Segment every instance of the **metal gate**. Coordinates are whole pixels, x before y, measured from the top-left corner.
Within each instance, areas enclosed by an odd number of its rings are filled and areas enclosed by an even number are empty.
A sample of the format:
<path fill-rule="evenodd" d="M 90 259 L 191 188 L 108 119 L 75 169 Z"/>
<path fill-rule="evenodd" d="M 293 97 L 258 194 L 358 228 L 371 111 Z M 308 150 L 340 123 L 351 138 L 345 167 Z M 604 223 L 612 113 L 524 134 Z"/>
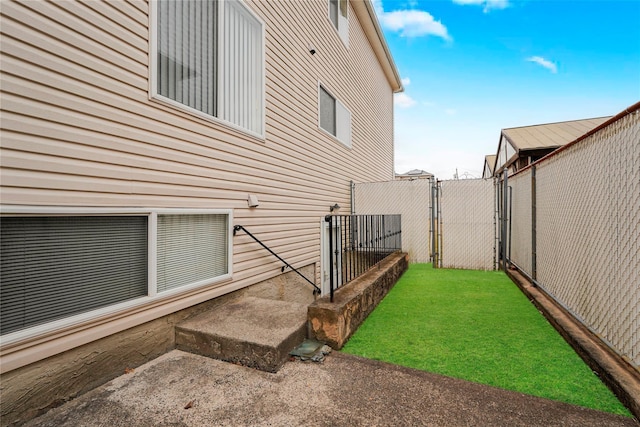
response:
<path fill-rule="evenodd" d="M 435 267 L 477 269 L 490 270 L 495 268 L 495 215 L 493 182 L 489 180 L 463 180 L 441 181 L 425 179 L 354 184 L 353 211 L 357 214 L 402 214 L 403 241 L 403 251 L 408 252 L 410 263 L 424 263 L 433 262 Z"/>

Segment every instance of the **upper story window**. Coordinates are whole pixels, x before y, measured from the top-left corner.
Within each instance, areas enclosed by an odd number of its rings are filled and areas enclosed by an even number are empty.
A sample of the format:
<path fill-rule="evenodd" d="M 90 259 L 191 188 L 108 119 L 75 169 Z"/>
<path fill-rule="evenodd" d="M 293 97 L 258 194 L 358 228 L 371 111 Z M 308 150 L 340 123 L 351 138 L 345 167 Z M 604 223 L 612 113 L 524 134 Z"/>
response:
<path fill-rule="evenodd" d="M 320 128 L 334 136 L 347 147 L 351 147 L 351 115 L 349 110 L 337 99 L 332 95 L 321 85 L 319 85 L 319 124 Z"/>
<path fill-rule="evenodd" d="M 152 79 L 151 88 L 152 96 L 204 117 L 222 120 L 235 127 L 260 136 L 264 135 L 264 24 L 239 0 L 159 0 L 152 2 L 152 24 L 151 71 Z"/>
<path fill-rule="evenodd" d="M 329 17 L 334 26 L 345 44 L 348 48 L 348 0 L 329 0 Z"/>

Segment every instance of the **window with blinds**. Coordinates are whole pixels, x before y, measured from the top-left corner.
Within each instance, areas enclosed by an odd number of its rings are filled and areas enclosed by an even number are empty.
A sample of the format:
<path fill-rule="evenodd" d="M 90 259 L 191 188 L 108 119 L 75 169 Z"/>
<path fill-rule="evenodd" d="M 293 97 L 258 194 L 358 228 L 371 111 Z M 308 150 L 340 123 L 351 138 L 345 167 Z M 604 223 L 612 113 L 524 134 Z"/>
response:
<path fill-rule="evenodd" d="M 347 147 L 351 147 L 351 115 L 349 110 L 338 100 L 332 95 L 321 85 L 319 85 L 319 127 L 335 137 Z"/>
<path fill-rule="evenodd" d="M 212 0 L 161 0 L 152 3 L 155 13 L 155 45 L 152 52 L 155 58 L 152 70 L 155 74 L 155 85 L 152 89 L 154 96 L 179 104 L 194 112 L 217 118 L 258 135 L 264 135 L 264 32 L 262 22 L 239 0 L 228 1 Z"/>
<path fill-rule="evenodd" d="M 157 226 L 157 291 L 161 292 L 176 288 L 199 283 L 228 273 L 228 216 L 223 214 L 215 215 L 203 214 L 201 215 L 158 215 Z"/>
<path fill-rule="evenodd" d="M 190 213 L 161 211 L 156 214 L 142 210 L 132 215 L 42 215 L 23 216 L 9 215 L 0 217 L 0 335 L 5 335 L 70 317 L 84 314 L 90 318 L 91 312 L 104 308 L 117 309 L 132 304 L 142 304 L 160 294 L 179 289 L 208 285 L 231 276 L 230 211 L 202 212 Z"/>
<path fill-rule="evenodd" d="M 89 216 L 85 217 L 4 217 L 0 219 L 0 278 L 0 327 L 2 335 L 55 320 L 137 298 L 147 294 L 147 216 Z"/>
<path fill-rule="evenodd" d="M 348 0 L 329 0 L 329 18 L 336 30 L 347 47 L 349 39 L 348 36 Z"/>
<path fill-rule="evenodd" d="M 336 99 L 331 95 L 320 85 L 319 91 L 320 119 L 320 127 L 332 135 L 336 136 Z"/>

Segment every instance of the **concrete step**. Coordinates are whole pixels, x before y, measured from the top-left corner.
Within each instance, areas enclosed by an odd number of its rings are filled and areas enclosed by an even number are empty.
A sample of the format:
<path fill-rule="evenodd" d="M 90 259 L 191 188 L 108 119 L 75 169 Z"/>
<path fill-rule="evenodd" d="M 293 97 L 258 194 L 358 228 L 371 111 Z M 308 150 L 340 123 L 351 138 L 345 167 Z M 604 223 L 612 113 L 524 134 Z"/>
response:
<path fill-rule="evenodd" d="M 307 305 L 252 297 L 247 297 L 237 301 L 226 304 L 192 318 L 176 326 L 176 345 L 178 349 L 213 358 L 239 364 L 269 372 L 277 372 L 287 359 L 289 352 L 307 337 Z"/>

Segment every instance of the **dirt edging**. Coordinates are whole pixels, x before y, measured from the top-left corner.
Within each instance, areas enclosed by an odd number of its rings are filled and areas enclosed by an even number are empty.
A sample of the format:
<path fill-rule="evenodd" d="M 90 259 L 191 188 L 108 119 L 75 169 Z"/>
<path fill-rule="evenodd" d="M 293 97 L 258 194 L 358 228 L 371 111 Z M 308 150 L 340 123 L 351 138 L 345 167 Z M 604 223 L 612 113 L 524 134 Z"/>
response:
<path fill-rule="evenodd" d="M 533 284 L 517 270 L 508 270 L 507 274 L 512 280 L 574 349 L 587 364 L 603 381 L 629 410 L 635 416 L 636 420 L 640 420 L 640 373 L 620 356 L 607 346 L 604 342 L 581 323 L 563 307 L 556 302 L 543 290 Z"/>

